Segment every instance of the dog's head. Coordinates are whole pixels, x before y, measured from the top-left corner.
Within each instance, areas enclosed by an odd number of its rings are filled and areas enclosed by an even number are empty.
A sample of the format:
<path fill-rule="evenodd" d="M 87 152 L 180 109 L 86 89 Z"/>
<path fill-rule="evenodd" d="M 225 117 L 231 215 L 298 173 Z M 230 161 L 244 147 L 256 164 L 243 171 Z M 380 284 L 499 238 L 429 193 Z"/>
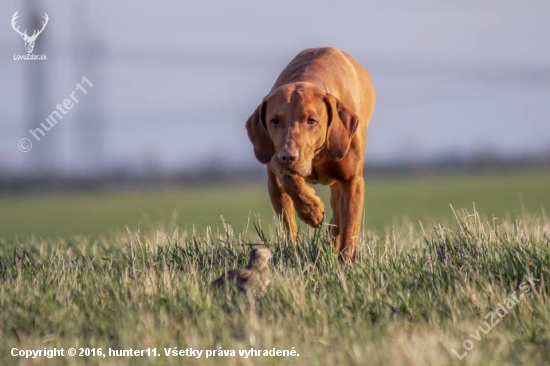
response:
<path fill-rule="evenodd" d="M 326 91 L 310 83 L 304 82 L 282 85 L 268 95 L 249 118 L 246 124 L 248 135 L 254 147 L 255 156 L 261 163 L 266 164 L 272 161 L 279 170 L 305 177 L 311 174 L 313 157 L 325 147 L 332 160 L 339 161 L 347 154 L 353 137 L 358 126 L 358 117 L 337 99 Z"/>

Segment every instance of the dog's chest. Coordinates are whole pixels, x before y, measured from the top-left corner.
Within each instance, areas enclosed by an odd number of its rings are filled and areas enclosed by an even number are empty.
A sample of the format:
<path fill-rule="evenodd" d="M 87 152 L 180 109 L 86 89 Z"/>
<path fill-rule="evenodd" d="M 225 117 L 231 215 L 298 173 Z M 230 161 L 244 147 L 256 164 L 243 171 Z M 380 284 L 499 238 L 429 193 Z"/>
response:
<path fill-rule="evenodd" d="M 320 173 L 318 168 L 313 167 L 311 174 L 309 176 L 305 177 L 306 182 L 312 184 L 316 184 L 331 185 L 336 180 L 332 178 Z"/>

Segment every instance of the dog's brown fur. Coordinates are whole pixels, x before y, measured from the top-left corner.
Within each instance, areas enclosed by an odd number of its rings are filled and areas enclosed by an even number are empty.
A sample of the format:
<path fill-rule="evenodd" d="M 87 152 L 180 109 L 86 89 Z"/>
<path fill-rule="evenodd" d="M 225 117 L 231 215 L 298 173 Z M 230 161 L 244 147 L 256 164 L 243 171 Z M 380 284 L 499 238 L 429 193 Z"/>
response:
<path fill-rule="evenodd" d="M 334 248 L 342 260 L 355 260 L 357 241 L 360 228 L 364 201 L 364 188 L 363 171 L 367 128 L 374 110 L 375 94 L 370 77 L 364 68 L 349 55 L 335 48 L 316 48 L 305 50 L 298 54 L 282 72 L 269 93 L 247 121 L 246 126 L 257 159 L 263 164 L 267 164 L 269 193 L 274 209 L 282 218 L 293 240 L 298 232 L 294 214 L 311 226 L 317 227 L 324 221 L 324 205 L 313 189 L 305 183 L 330 185 L 333 214 L 331 231 L 334 237 Z"/>

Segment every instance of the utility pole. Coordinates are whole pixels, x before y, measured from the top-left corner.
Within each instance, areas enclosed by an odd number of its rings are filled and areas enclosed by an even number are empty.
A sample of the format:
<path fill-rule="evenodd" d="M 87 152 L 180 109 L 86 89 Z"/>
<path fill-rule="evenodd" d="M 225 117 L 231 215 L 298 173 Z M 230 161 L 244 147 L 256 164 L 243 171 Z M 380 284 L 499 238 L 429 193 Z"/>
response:
<path fill-rule="evenodd" d="M 36 130 L 49 114 L 48 109 L 51 109 L 49 94 L 50 89 L 47 75 L 50 70 L 48 61 L 26 61 L 24 65 L 24 109 L 25 130 L 23 136 L 27 136 L 30 130 Z M 50 134 L 39 142 L 34 142 L 32 149 L 26 155 L 30 175 L 36 177 L 55 174 L 56 167 L 55 164 L 55 133 Z M 33 29 L 41 30 L 44 12 L 38 8 L 35 0 L 26 0 L 23 4 L 24 8 L 20 12 L 22 20 L 25 24 L 24 28 Z M 47 32 L 40 36 L 35 46 L 33 53 L 38 54 L 47 53 L 49 36 Z"/>
<path fill-rule="evenodd" d="M 97 176 L 103 173 L 104 166 L 103 154 L 105 146 L 103 142 L 105 129 L 103 101 L 106 93 L 106 84 L 103 77 L 104 71 L 103 61 L 105 52 L 104 47 L 97 37 L 97 30 L 101 28 L 97 25 L 93 31 L 90 20 L 90 0 L 71 1 L 72 11 L 72 28 L 75 71 L 75 82 L 81 81 L 83 76 L 90 80 L 94 87 L 86 96 L 76 111 L 77 137 L 77 147 L 76 156 L 78 160 L 77 165 L 77 173 L 84 176 Z"/>

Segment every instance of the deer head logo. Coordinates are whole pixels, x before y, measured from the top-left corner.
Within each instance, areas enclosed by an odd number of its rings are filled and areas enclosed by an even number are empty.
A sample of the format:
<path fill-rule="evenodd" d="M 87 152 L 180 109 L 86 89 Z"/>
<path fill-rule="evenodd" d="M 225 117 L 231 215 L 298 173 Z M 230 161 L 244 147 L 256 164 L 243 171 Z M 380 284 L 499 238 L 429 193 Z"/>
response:
<path fill-rule="evenodd" d="M 16 29 L 16 19 L 20 18 L 17 10 L 12 19 L 11 23 L 14 30 L 21 36 L 25 43 L 25 47 L 28 54 L 32 53 L 34 48 L 36 39 L 42 32 L 45 28 L 48 22 L 49 18 L 47 14 L 44 15 L 45 22 L 42 22 L 43 25 L 40 31 L 34 30 L 32 36 L 28 36 L 26 32 L 27 30 L 23 32 L 19 32 L 19 25 Z"/>

